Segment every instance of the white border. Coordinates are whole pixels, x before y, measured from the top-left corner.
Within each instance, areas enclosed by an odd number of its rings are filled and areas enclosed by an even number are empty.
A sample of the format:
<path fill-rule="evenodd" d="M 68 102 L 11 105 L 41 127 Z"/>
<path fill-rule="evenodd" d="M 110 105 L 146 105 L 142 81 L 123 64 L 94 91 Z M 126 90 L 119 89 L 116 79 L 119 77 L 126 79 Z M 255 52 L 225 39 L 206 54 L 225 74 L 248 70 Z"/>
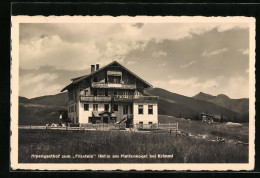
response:
<path fill-rule="evenodd" d="M 10 157 L 12 170 L 20 169 L 27 170 L 104 170 L 114 170 L 118 169 L 123 170 L 128 170 L 132 169 L 137 170 L 189 170 L 197 171 L 206 170 L 216 170 L 220 171 L 233 170 L 254 170 L 254 165 L 255 147 L 254 143 L 255 137 L 255 18 L 251 17 L 174 17 L 168 16 L 164 17 L 156 16 L 151 17 L 147 16 L 138 16 L 134 17 L 122 16 L 118 17 L 104 16 L 61 16 L 63 17 L 51 16 L 47 17 L 41 16 L 12 16 L 11 41 L 12 48 L 11 55 L 11 124 L 11 133 L 10 144 L 11 148 Z M 249 66 L 249 113 L 249 163 L 237 164 L 232 163 L 230 164 L 219 164 L 211 163 L 204 164 L 168 163 L 162 163 L 164 164 L 152 163 L 129 164 L 121 163 L 114 164 L 108 163 L 80 163 L 66 164 L 68 163 L 42 164 L 38 163 L 34 164 L 22 163 L 18 163 L 18 107 L 19 85 L 19 23 L 149 23 L 171 23 L 175 22 L 184 23 L 196 23 L 200 22 L 207 23 L 248 23 L 250 28 L 249 36 L 250 34 L 249 55 L 250 59 Z"/>

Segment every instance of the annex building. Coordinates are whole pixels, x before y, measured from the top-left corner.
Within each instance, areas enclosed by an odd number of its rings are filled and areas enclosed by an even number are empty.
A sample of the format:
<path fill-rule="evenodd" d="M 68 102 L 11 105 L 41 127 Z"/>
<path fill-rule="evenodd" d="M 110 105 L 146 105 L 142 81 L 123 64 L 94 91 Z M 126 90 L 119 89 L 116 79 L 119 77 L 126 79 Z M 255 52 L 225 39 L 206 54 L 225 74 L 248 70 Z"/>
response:
<path fill-rule="evenodd" d="M 153 87 L 149 83 L 142 79 L 138 76 L 116 61 L 115 61 L 101 68 L 100 69 L 99 64 L 91 65 L 91 73 L 87 75 L 71 79 L 73 81 L 69 85 L 62 89 L 61 92 L 68 90 L 68 96 L 69 100 L 68 105 L 68 116 L 72 123 L 78 123 L 82 124 L 87 123 L 91 123 L 95 124 L 102 123 L 113 124 L 125 122 L 127 126 L 134 124 L 153 124 L 158 123 L 158 108 L 157 104 L 159 97 L 157 96 L 144 96 L 144 90 Z"/>

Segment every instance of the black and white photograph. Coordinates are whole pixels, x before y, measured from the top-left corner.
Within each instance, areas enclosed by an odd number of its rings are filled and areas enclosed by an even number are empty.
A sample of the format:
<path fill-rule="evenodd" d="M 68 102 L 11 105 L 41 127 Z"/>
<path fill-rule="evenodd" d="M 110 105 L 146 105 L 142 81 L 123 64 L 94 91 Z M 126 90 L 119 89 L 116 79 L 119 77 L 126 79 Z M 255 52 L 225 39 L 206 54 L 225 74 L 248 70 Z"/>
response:
<path fill-rule="evenodd" d="M 86 16 L 57 17 L 31 16 L 12 16 L 12 39 L 11 88 L 11 165 L 12 169 L 31 170 L 137 170 L 249 170 L 254 169 L 255 109 L 255 19 L 251 17 L 182 17 L 138 16 L 134 17 Z"/>

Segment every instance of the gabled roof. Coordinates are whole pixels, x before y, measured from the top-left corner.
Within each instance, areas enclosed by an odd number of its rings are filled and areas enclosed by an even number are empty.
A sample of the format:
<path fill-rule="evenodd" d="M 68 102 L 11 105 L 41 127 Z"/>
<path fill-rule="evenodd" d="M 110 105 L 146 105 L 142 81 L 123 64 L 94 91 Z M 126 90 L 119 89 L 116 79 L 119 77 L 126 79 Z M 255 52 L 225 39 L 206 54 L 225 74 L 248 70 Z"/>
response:
<path fill-rule="evenodd" d="M 148 88 L 152 87 L 153 86 L 138 76 L 122 65 L 116 61 L 114 61 L 109 64 L 91 73 L 87 75 L 82 76 L 71 79 L 72 81 L 72 83 L 68 85 L 60 91 L 62 92 L 66 90 L 70 87 L 80 82 L 81 81 L 90 77 L 97 73 L 98 73 L 103 70 L 115 64 L 116 64 L 131 74 L 138 79 L 144 83 L 148 86 Z"/>

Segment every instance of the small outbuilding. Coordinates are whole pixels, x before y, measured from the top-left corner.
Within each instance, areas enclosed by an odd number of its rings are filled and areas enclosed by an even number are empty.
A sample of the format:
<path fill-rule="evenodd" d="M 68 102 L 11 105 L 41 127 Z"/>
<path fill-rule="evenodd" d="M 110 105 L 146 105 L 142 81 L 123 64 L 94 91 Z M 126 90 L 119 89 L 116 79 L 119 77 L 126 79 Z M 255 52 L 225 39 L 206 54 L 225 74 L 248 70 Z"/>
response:
<path fill-rule="evenodd" d="M 214 116 L 206 113 L 201 113 L 202 122 L 213 123 L 214 119 Z"/>

